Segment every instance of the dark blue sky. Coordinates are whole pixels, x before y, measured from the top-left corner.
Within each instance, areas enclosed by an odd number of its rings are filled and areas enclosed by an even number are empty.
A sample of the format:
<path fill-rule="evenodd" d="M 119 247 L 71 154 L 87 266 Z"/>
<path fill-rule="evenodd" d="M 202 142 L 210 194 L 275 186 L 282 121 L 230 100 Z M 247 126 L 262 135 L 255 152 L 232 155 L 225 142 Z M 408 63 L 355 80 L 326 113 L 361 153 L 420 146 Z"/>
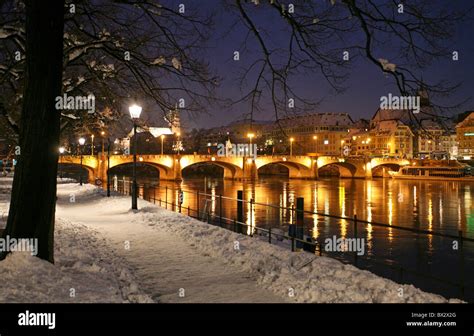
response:
<path fill-rule="evenodd" d="M 323 99 L 322 103 L 313 112 L 348 112 L 354 120 L 361 118 L 371 118 L 378 106 L 382 95 L 386 95 L 390 92 L 398 94 L 392 78 L 387 77 L 374 65 L 360 56 L 350 70 L 350 76 L 345 84 L 346 91 L 341 94 L 334 94 L 325 80 L 316 75 L 299 77 L 295 82 L 294 87 L 299 94 L 312 99 Z M 243 26 L 235 23 L 235 16 L 221 10 L 218 14 L 214 34 L 210 37 L 207 57 L 211 67 L 224 79 L 218 91 L 218 96 L 222 98 L 228 97 L 235 99 L 239 98 L 241 94 L 239 87 L 235 82 L 237 66 L 232 59 L 234 50 L 240 50 L 242 61 L 239 65 L 243 65 L 256 57 L 257 48 L 250 45 L 249 51 L 243 51 L 241 47 L 245 36 L 245 30 Z M 474 21 L 471 19 L 457 25 L 456 33 L 450 45 L 459 52 L 460 61 L 454 62 L 450 59 L 440 60 L 422 72 L 425 81 L 446 79 L 452 82 L 462 82 L 460 89 L 449 97 L 442 101 L 443 105 L 451 105 L 471 97 L 474 91 L 474 68 L 472 64 L 474 60 L 474 44 L 472 39 L 474 34 Z M 227 124 L 235 120 L 243 118 L 249 111 L 249 104 L 239 104 L 232 108 L 224 106 L 211 106 L 207 114 L 203 114 L 197 118 L 190 119 L 183 116 L 188 127 L 209 127 Z M 258 120 L 271 120 L 275 118 L 270 104 L 263 104 L 262 111 L 253 117 Z M 262 16 L 259 22 L 268 31 L 278 31 L 277 27 L 273 26 L 268 22 L 270 18 Z M 220 1 L 211 0 L 205 2 L 203 10 L 214 10 Z M 455 6 L 459 8 L 466 8 L 473 5 L 471 0 L 455 1 Z M 457 112 L 474 109 L 474 101 L 470 101 L 462 107 Z M 230 33 L 223 36 L 223 32 L 228 30 L 230 25 L 234 28 Z"/>

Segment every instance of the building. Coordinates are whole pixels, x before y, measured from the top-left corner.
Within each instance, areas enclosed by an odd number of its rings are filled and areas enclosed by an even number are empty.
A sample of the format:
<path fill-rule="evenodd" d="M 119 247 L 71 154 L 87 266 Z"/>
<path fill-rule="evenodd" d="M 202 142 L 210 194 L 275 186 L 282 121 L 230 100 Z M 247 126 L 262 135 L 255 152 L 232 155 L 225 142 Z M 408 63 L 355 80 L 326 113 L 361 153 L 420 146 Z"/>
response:
<path fill-rule="evenodd" d="M 414 135 L 410 127 L 399 120 L 384 120 L 375 124 L 375 127 L 370 130 L 369 142 L 369 155 L 376 156 L 388 156 L 404 158 L 413 158 L 413 141 Z"/>
<path fill-rule="evenodd" d="M 458 158 L 465 160 L 474 160 L 474 111 L 468 113 L 466 117 L 462 121 L 457 124 L 456 129 L 456 134 L 458 145 Z"/>
<path fill-rule="evenodd" d="M 331 155 L 338 156 L 343 153 L 345 141 L 350 129 L 354 123 L 348 113 L 316 113 L 312 114 L 293 116 L 284 118 L 265 128 L 263 134 L 265 138 L 265 144 L 272 147 L 272 153 L 277 154 L 289 154 L 291 150 L 293 155 L 305 155 L 309 153 L 316 155 Z"/>
<path fill-rule="evenodd" d="M 446 130 L 442 126 L 440 123 L 432 119 L 425 119 L 420 122 L 421 126 L 418 130 L 416 136 L 415 143 L 414 141 L 416 147 L 414 151 L 415 156 L 422 159 L 425 159 L 437 157 L 448 157 L 448 151 L 444 152 L 442 146 L 442 137 L 446 134 Z"/>
<path fill-rule="evenodd" d="M 455 132 L 451 131 L 452 132 L 447 132 L 441 136 L 440 140 L 441 146 L 440 144 L 440 149 L 442 153 L 446 153 L 448 154 L 441 158 L 446 159 L 453 160 L 457 159 L 458 155 L 458 145 L 457 136 Z"/>
<path fill-rule="evenodd" d="M 252 122 L 248 119 L 244 119 L 235 121 L 225 126 L 217 127 L 205 130 L 199 142 L 198 151 L 200 153 L 216 153 L 218 144 L 223 144 L 229 140 L 234 144 L 246 144 L 252 141 L 254 143 L 258 144 L 260 150 L 264 148 L 263 130 L 267 125 L 272 124 L 272 122 L 266 121 L 253 120 Z"/>

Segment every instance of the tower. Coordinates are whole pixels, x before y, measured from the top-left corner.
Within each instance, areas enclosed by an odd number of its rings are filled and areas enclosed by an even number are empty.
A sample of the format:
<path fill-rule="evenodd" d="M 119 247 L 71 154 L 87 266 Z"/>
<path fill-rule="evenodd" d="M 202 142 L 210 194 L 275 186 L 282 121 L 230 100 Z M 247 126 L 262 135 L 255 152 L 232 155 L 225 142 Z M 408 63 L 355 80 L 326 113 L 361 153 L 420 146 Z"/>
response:
<path fill-rule="evenodd" d="M 166 115 L 165 120 L 167 121 L 172 133 L 176 134 L 180 134 L 181 132 L 181 128 L 179 112 L 179 111 L 176 104 L 174 110 L 169 110 L 168 114 Z"/>

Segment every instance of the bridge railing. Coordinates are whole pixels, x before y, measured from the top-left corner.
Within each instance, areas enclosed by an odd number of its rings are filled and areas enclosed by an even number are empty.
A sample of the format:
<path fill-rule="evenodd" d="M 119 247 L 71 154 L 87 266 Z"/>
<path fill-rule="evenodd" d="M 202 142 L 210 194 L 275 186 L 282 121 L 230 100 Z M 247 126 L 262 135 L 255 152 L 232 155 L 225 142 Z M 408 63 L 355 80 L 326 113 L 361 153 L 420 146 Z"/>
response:
<path fill-rule="evenodd" d="M 465 275 L 466 261 L 469 257 L 465 245 L 474 243 L 474 239 L 464 236 L 461 230 L 457 235 L 434 231 L 401 226 L 360 219 L 355 215 L 351 217 L 327 214 L 314 211 L 297 209 L 293 206 L 284 206 L 257 202 L 247 197 L 240 199 L 202 191 L 147 184 L 139 184 L 139 197 L 170 210 L 182 213 L 205 222 L 225 228 L 241 234 L 256 236 L 294 251 L 303 250 L 315 254 L 332 256 L 345 263 L 350 263 L 360 268 L 367 269 L 398 282 L 413 283 L 423 289 L 435 292 L 449 293 L 470 301 L 474 301 L 474 280 Z M 324 247 L 324 241 L 329 237 L 319 234 L 316 238 L 308 221 L 322 220 L 329 224 L 346 223 L 346 237 L 357 238 L 367 237 L 368 227 L 372 228 L 375 246 L 377 240 L 388 239 L 386 231 L 383 235 L 376 235 L 375 229 L 405 232 L 405 236 L 401 235 L 407 242 L 436 238 L 447 244 L 458 243 L 459 249 L 450 257 L 449 265 L 458 265 L 456 272 L 445 272 L 452 277 L 445 277 L 407 266 L 395 257 L 382 258 L 354 253 L 327 251 Z M 119 180 L 116 191 L 129 196 L 131 191 L 131 181 Z M 303 236 L 285 230 L 292 226 L 302 225 Z M 269 218 L 279 218 L 278 222 L 272 221 L 257 221 L 256 217 L 264 217 Z M 303 221 L 298 224 L 297 220 L 298 214 L 303 215 Z"/>

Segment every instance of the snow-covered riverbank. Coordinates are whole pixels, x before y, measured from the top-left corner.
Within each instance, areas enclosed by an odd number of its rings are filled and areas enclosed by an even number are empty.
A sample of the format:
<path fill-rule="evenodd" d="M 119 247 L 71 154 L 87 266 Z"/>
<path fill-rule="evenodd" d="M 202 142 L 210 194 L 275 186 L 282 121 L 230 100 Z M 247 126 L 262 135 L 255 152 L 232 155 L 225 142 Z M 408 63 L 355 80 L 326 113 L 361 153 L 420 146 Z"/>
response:
<path fill-rule="evenodd" d="M 156 302 L 398 302 L 447 302 L 442 296 L 423 292 L 410 285 L 402 285 L 327 257 L 319 257 L 303 252 L 296 253 L 251 237 L 240 235 L 161 208 L 139 199 L 139 211 L 130 211 L 130 198 L 121 196 L 107 198 L 91 185 L 61 184 L 58 188 L 56 247 L 56 262 L 54 266 L 30 256 L 15 253 L 0 263 L 0 274 L 10 274 L 0 284 L 0 301 L 31 302 L 46 301 L 75 302 L 81 301 L 112 302 L 145 302 L 151 299 Z M 77 286 L 76 293 L 76 301 L 69 299 L 69 289 Z M 0 211 L 7 208 L 6 200 L 1 198 Z"/>

